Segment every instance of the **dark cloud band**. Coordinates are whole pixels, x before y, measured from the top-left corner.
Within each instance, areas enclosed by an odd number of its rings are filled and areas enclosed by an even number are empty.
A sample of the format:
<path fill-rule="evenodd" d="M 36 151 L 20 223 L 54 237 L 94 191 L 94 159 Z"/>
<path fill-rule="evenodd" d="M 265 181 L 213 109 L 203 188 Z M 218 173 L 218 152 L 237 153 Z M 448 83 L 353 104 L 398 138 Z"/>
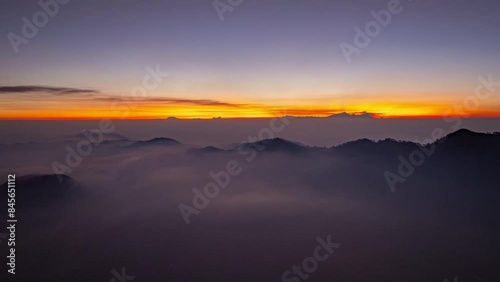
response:
<path fill-rule="evenodd" d="M 99 93 L 99 91 L 88 89 L 71 88 L 61 87 L 39 86 L 0 86 L 0 93 L 21 93 L 42 92 L 54 94 L 69 94 L 90 93 Z"/>

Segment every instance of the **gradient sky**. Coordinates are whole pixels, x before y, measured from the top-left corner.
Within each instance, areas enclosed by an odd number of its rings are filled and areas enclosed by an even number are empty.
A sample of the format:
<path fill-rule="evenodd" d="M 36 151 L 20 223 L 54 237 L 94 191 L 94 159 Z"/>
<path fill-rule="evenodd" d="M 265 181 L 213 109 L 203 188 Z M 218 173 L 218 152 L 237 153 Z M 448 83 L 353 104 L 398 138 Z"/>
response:
<path fill-rule="evenodd" d="M 0 119 L 101 118 L 162 118 L 173 116 L 184 118 L 241 117 L 266 117 L 283 114 L 325 116 L 344 111 L 352 113 L 367 111 L 386 117 L 439 116 L 472 95 L 479 82 L 478 77 L 492 75 L 495 81 L 500 81 L 500 1 L 484 0 L 401 1 L 403 11 L 392 19 L 360 54 L 353 55 L 351 64 L 346 61 L 339 46 L 343 41 L 353 45 L 354 26 L 364 27 L 372 18 L 369 11 L 386 9 L 389 1 L 263 0 L 245 0 L 220 20 L 211 1 L 180 0 L 70 1 L 27 43 L 19 46 L 19 54 L 15 53 L 7 36 L 10 31 L 22 36 L 22 17 L 30 18 L 41 9 L 35 0 L 8 0 L 0 2 Z M 148 66 L 157 67 L 170 75 L 141 99 L 131 99 L 131 89 L 141 85 Z M 496 91 L 470 114 L 478 116 L 500 116 L 500 91 Z M 128 109 L 119 102 L 120 97 L 130 104 Z M 75 91 L 64 91 L 59 88 L 70 88 Z M 26 86 L 20 90 L 11 86 Z"/>

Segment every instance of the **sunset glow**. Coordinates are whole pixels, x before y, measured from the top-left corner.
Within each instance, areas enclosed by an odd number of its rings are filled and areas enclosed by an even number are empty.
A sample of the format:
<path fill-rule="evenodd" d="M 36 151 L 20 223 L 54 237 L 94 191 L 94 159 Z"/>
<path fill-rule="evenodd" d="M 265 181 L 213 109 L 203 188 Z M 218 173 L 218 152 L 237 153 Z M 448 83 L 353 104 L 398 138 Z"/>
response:
<path fill-rule="evenodd" d="M 373 117 L 382 118 L 437 118 L 445 116 L 500 117 L 499 106 L 491 103 L 469 110 L 459 101 L 436 101 L 432 103 L 404 101 L 395 102 L 373 101 L 346 101 L 336 104 L 336 100 L 330 104 L 326 102 L 316 104 L 309 102 L 300 103 L 300 101 L 281 105 L 237 102 L 237 103 L 208 102 L 202 105 L 194 105 L 195 102 L 184 101 L 180 103 L 160 101 L 150 101 L 146 99 L 124 99 L 111 102 L 95 101 L 87 99 L 80 101 L 70 99 L 66 100 L 49 100 L 33 102 L 20 100 L 2 103 L 5 99 L 6 95 L 0 98 L 0 119 L 39 119 L 43 120 L 50 119 L 164 119 L 170 117 L 175 117 L 181 119 L 243 118 L 266 118 L 280 116 L 315 117 L 326 117 L 344 112 L 351 114 L 370 113 Z"/>
<path fill-rule="evenodd" d="M 370 39 L 367 44 L 348 56 L 340 46 L 351 44 L 360 36 L 355 30 L 374 20 L 371 12 L 387 8 L 385 1 L 366 1 L 361 3 L 322 1 L 313 4 L 270 1 L 240 10 L 241 15 L 228 12 L 226 21 L 221 22 L 211 6 L 188 1 L 158 1 L 140 9 L 134 3 L 123 3 L 117 15 L 114 7 L 98 2 L 91 4 L 98 13 L 87 14 L 88 20 L 80 17 L 89 8 L 83 3 L 72 3 L 54 23 L 40 29 L 37 36 L 25 44 L 5 40 L 0 52 L 2 63 L 0 70 L 0 119 L 162 119 L 173 117 L 182 119 L 243 118 L 264 118 L 282 115 L 324 117 L 343 112 L 352 114 L 366 112 L 376 117 L 391 118 L 441 117 L 447 115 L 478 117 L 500 117 L 500 95 L 493 89 L 500 79 L 500 52 L 496 16 L 484 17 L 495 10 L 479 4 L 474 11 L 465 3 L 451 5 L 420 1 L 401 4 L 400 11 L 392 16 L 392 23 Z M 7 8 L 5 34 L 23 34 L 21 17 L 31 14 L 28 3 Z M 443 9 L 455 9 L 466 16 L 443 13 Z"/>

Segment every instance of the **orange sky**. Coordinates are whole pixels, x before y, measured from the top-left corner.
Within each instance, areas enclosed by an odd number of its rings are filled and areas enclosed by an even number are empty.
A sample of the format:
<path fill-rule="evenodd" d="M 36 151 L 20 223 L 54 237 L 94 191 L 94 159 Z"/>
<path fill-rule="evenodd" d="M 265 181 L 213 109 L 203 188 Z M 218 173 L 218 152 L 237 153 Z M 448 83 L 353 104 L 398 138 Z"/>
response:
<path fill-rule="evenodd" d="M 343 112 L 354 113 L 368 112 L 378 117 L 389 118 L 412 118 L 456 116 L 487 117 L 500 117 L 500 111 L 490 104 L 486 106 L 479 106 L 470 111 L 463 107 L 457 107 L 461 102 L 449 103 L 442 101 L 435 101 L 431 103 L 406 101 L 353 101 L 338 103 L 337 101 L 317 103 L 299 102 L 266 104 L 248 103 L 225 103 L 213 101 L 196 102 L 184 101 L 177 103 L 170 101 L 128 100 L 108 102 L 96 101 L 49 100 L 37 101 L 21 100 L 11 101 L 8 106 L 0 100 L 0 119 L 134 119 L 163 119 L 169 117 L 175 117 L 183 119 L 199 118 L 208 119 L 219 117 L 226 118 L 263 118 L 290 115 L 295 116 L 312 116 L 323 117 Z"/>
<path fill-rule="evenodd" d="M 286 10 L 280 1 L 262 1 L 251 5 L 262 9 L 248 8 L 246 16 L 234 17 L 231 22 L 222 23 L 211 9 L 203 9 L 192 1 L 150 1 L 149 6 L 138 10 L 135 4 L 106 5 L 104 1 L 73 1 L 75 6 L 37 38 L 17 46 L 4 37 L 4 46 L 0 50 L 0 119 L 162 119 L 173 116 L 179 118 L 262 118 L 283 115 L 323 117 L 342 112 L 355 113 L 368 112 L 387 118 L 440 117 L 444 116 L 500 117 L 500 71 L 500 38 L 497 34 L 500 20 L 495 0 L 479 5 L 473 1 L 413 1 L 393 27 L 385 28 L 357 52 L 348 55 L 341 46 L 356 44 L 358 35 L 354 28 L 372 22 L 370 10 L 385 8 L 372 1 L 319 1 L 318 5 L 306 5 L 304 1 L 287 1 Z M 22 32 L 20 18 L 32 13 L 30 5 L 12 4 L 5 16 L 5 31 Z M 88 9 L 99 11 L 92 22 L 87 19 Z M 484 96 L 489 91 L 490 97 L 477 101 L 473 100 L 478 91 Z M 463 104 L 473 105 L 464 111 Z M 123 106 L 123 100 L 133 107 Z M 143 96 L 134 100 L 134 94 Z"/>
<path fill-rule="evenodd" d="M 483 88 L 480 96 L 464 91 L 451 92 L 437 91 L 428 92 L 422 91 L 395 92 L 393 89 L 379 92 L 371 91 L 364 94 L 352 93 L 317 94 L 285 95 L 281 90 L 277 95 L 259 96 L 251 98 L 228 94 L 222 92 L 209 95 L 180 95 L 173 93 L 168 96 L 162 91 L 151 91 L 140 97 L 131 95 L 131 93 L 108 92 L 83 88 L 71 88 L 39 86 L 0 87 L 0 119 L 164 119 L 170 117 L 185 119 L 199 118 L 204 119 L 221 118 L 264 118 L 289 115 L 294 116 L 309 116 L 324 117 L 343 112 L 353 114 L 367 112 L 377 117 L 390 118 L 413 118 L 450 116 L 475 117 L 500 117 L 500 97 L 493 92 L 489 93 Z"/>

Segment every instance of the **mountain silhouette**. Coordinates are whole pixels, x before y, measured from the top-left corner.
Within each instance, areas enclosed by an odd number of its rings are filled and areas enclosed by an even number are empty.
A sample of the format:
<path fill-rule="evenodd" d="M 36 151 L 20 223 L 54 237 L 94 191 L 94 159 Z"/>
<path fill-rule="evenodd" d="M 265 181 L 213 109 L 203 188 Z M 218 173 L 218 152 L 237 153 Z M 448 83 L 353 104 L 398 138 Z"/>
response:
<path fill-rule="evenodd" d="M 419 147 L 419 144 L 403 141 L 399 141 L 392 139 L 387 139 L 379 141 L 375 141 L 367 139 L 358 139 L 358 140 L 345 143 L 331 148 L 331 151 L 335 153 L 343 156 L 360 157 L 368 157 L 376 155 L 379 156 L 392 157 L 415 149 Z"/>
<path fill-rule="evenodd" d="M 182 144 L 178 141 L 170 138 L 161 137 L 160 137 L 145 141 L 137 141 L 129 145 L 128 145 L 124 147 L 131 148 L 140 148 L 152 146 L 177 146 Z"/>
<path fill-rule="evenodd" d="M 307 151 L 307 147 L 297 143 L 287 140 L 280 138 L 275 138 L 273 139 L 266 139 L 255 142 L 242 144 L 239 148 L 242 149 L 253 149 L 258 151 L 269 152 L 274 152 L 297 153 L 302 153 Z"/>
<path fill-rule="evenodd" d="M 327 117 L 329 118 L 375 118 L 372 113 L 364 112 L 357 114 L 351 114 L 344 112 L 336 114 L 334 114 Z"/>
<path fill-rule="evenodd" d="M 479 133 L 471 131 L 467 129 L 461 129 L 448 135 L 444 138 L 437 141 L 446 144 L 447 148 L 455 150 L 463 150 L 470 151 L 468 150 L 483 151 L 493 150 L 498 146 L 500 139 L 500 135 L 496 134 L 484 133 Z"/>
<path fill-rule="evenodd" d="M 44 205 L 55 203 L 63 203 L 81 194 L 80 187 L 74 179 L 66 175 L 47 174 L 45 175 L 34 174 L 32 175 L 16 176 L 15 183 L 15 192 L 16 206 L 21 207 Z M 8 182 L 6 182 L 0 186 L 0 190 L 2 191 L 2 199 L 7 194 Z"/>
<path fill-rule="evenodd" d="M 20 272 L 25 281 L 36 281 L 41 273 L 55 281 L 70 281 L 81 265 L 99 268 L 98 256 L 114 261 L 116 252 L 129 261 L 140 261 L 149 256 L 158 276 L 175 282 L 180 275 L 162 272 L 164 254 L 185 254 L 179 258 L 181 273 L 203 268 L 207 260 L 221 258 L 217 263 L 227 263 L 226 258 L 239 252 L 250 261 L 238 260 L 229 268 L 232 276 L 242 273 L 251 265 L 260 266 L 263 251 L 275 251 L 266 264 L 272 266 L 270 273 L 260 273 L 247 281 L 272 280 L 283 266 L 295 263 L 293 257 L 304 257 L 314 251 L 309 245 L 289 253 L 285 253 L 306 237 L 314 239 L 317 234 L 328 234 L 342 245 L 333 261 L 341 265 L 330 272 L 325 268 L 315 273 L 314 281 L 330 281 L 332 277 L 341 276 L 341 281 L 401 281 L 423 271 L 414 281 L 442 281 L 454 271 L 467 282 L 479 277 L 486 281 L 498 281 L 498 274 L 492 262 L 498 257 L 500 226 L 498 219 L 500 196 L 498 173 L 500 166 L 500 135 L 459 130 L 429 144 L 386 139 L 377 141 L 362 139 L 327 148 L 310 147 L 281 138 L 268 139 L 244 144 L 227 151 L 211 146 L 200 148 L 181 146 L 179 151 L 168 149 L 181 143 L 164 138 L 135 142 L 141 148 L 152 147 L 152 152 L 116 150 L 116 154 L 108 158 L 104 150 L 93 152 L 75 174 L 88 185 L 85 195 L 75 179 L 65 175 L 25 175 L 16 178 L 16 211 L 20 214 L 18 257 L 27 259 L 38 271 Z M 229 185 L 201 216 L 193 218 L 189 229 L 175 211 L 180 202 L 193 199 L 194 186 L 202 192 L 225 180 Z M 183 250 L 194 241 L 196 249 L 203 249 L 210 242 L 208 251 L 199 252 L 203 262 Z M 251 161 L 238 158 L 241 148 L 264 154 Z M 242 174 L 229 178 L 227 163 L 236 160 L 242 169 Z M 403 179 L 391 190 L 385 176 L 388 171 Z M 372 265 L 353 280 L 349 280 L 362 264 Z M 2 184 L 0 198 L 6 207 L 6 184 Z M 70 270 L 59 279 L 61 267 Z M 56 261 L 45 261 L 48 252 Z M 220 281 L 245 280 L 222 277 Z M 398 267 L 394 265 L 409 265 L 417 268 Z M 137 238 L 148 238 L 135 245 Z M 190 280 L 202 280 L 201 274 Z M 83 255 L 68 260 L 75 253 Z M 401 175 L 401 163 L 406 163 Z M 428 267 L 429 262 L 439 267 Z M 123 253 L 123 247 L 132 249 Z"/>

